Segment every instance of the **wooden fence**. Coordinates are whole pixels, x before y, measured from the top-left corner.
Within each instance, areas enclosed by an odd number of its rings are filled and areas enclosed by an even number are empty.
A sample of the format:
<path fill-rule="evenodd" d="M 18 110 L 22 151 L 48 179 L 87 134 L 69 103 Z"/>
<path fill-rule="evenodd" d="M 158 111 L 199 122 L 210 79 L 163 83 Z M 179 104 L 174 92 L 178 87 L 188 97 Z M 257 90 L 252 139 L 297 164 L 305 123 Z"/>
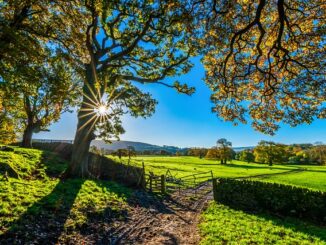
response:
<path fill-rule="evenodd" d="M 129 162 L 126 164 L 117 162 L 109 158 L 93 153 L 89 153 L 88 170 L 94 178 L 111 180 L 131 186 L 139 187 L 152 192 L 158 192 L 164 194 L 170 193 L 184 189 L 195 188 L 202 182 L 213 179 L 213 175 L 212 171 L 202 172 L 181 177 L 177 177 L 178 171 L 167 170 L 166 174 L 160 175 L 156 175 L 152 172 L 146 173 L 145 165 L 142 162 L 142 167 L 137 166 Z M 72 144 L 64 142 L 33 142 L 33 147 L 39 149 L 55 152 L 68 161 L 71 157 L 72 149 Z"/>
<path fill-rule="evenodd" d="M 160 192 L 161 194 L 165 194 L 172 193 L 178 191 L 180 194 L 182 189 L 195 189 L 202 183 L 213 179 L 213 175 L 212 171 L 202 172 L 181 177 L 176 177 L 176 174 L 173 175 L 172 170 L 167 170 L 166 174 L 162 175 L 156 175 L 151 172 L 149 174 L 145 174 L 145 186 L 146 189 L 152 192 Z M 145 167 L 143 167 L 144 171 L 145 172 Z M 178 172 L 176 171 L 173 172 L 176 173 Z"/>
<path fill-rule="evenodd" d="M 136 166 L 122 164 L 115 161 L 107 157 L 96 154 L 90 152 L 88 160 L 88 170 L 94 178 L 99 179 L 108 180 L 112 180 L 129 186 L 140 187 L 144 187 L 145 185 L 144 168 Z M 72 144 L 67 143 L 63 142 L 36 142 L 32 144 L 34 148 L 54 152 L 58 154 L 63 158 L 67 160 L 70 160 L 72 152 Z"/>

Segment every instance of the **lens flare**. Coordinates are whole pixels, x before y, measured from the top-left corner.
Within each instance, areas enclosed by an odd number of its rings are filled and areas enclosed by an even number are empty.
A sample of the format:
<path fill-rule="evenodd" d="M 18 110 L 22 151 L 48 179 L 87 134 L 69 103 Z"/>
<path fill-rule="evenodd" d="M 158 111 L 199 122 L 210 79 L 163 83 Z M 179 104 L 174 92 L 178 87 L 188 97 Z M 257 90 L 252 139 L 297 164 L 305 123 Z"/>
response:
<path fill-rule="evenodd" d="M 94 107 L 94 112 L 99 116 L 104 116 L 108 114 L 108 109 L 106 105 L 104 104 L 100 104 L 100 105 L 95 108 Z"/>
<path fill-rule="evenodd" d="M 80 120 L 82 118 L 87 118 L 87 120 L 77 129 L 78 131 L 82 130 L 87 127 L 88 129 L 87 133 L 85 135 L 86 138 L 96 127 L 96 125 L 104 124 L 104 123 L 109 121 L 110 120 L 109 116 L 111 112 L 110 108 L 110 104 L 105 101 L 107 97 L 104 93 L 104 95 L 100 93 L 100 91 L 93 88 L 86 84 L 88 87 L 90 92 L 86 94 L 87 93 L 82 93 L 85 98 L 85 99 L 82 103 L 81 110 L 80 108 L 81 113 L 79 116 Z"/>

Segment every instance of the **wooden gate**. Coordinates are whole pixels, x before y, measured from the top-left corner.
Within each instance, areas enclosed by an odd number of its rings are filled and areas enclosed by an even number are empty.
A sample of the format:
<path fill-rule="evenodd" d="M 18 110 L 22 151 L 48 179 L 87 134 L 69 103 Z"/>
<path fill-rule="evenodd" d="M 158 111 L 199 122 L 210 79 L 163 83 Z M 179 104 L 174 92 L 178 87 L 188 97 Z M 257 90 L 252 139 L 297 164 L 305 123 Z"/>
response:
<path fill-rule="evenodd" d="M 199 194 L 199 190 L 202 184 L 209 182 L 213 179 L 213 175 L 212 171 L 201 172 L 181 177 L 177 177 L 178 171 L 167 170 L 167 172 L 163 175 L 156 175 L 152 172 L 149 172 L 149 174 L 145 174 L 145 186 L 146 190 L 153 192 L 158 192 L 164 194 L 178 193 L 184 195 L 191 192 L 191 195 L 195 195 Z M 183 191 L 187 189 L 189 191 Z"/>
<path fill-rule="evenodd" d="M 209 182 L 213 179 L 213 172 L 211 171 L 199 172 L 194 174 L 188 175 L 181 177 L 177 177 L 173 176 L 172 171 L 168 170 L 166 176 L 166 184 L 165 184 L 167 192 L 173 192 L 178 191 L 179 194 L 187 195 L 188 194 L 193 196 L 194 195 L 200 195 L 201 186 Z M 186 190 L 188 191 L 183 191 Z"/>

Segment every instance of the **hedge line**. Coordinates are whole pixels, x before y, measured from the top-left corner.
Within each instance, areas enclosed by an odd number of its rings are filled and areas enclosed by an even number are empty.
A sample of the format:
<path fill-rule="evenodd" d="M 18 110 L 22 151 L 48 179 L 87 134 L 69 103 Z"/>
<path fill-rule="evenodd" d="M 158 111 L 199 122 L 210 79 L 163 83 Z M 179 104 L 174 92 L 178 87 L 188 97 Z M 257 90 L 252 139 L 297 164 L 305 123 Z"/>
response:
<path fill-rule="evenodd" d="M 129 186 L 142 187 L 144 184 L 144 176 L 143 169 L 139 167 L 133 166 L 128 166 L 114 161 L 104 156 L 102 156 L 89 152 L 88 171 L 95 177 L 99 179 L 106 180 L 112 180 Z M 70 160 L 72 153 L 72 144 L 67 143 L 55 142 L 48 143 L 40 142 L 36 142 L 32 144 L 34 148 L 54 152 L 58 154 L 66 160 Z"/>
<path fill-rule="evenodd" d="M 219 179 L 215 188 L 215 196 L 218 202 L 240 209 L 247 211 L 266 211 L 285 216 L 291 216 L 310 221 L 322 225 L 326 225 L 326 192 L 314 191 L 309 189 L 274 183 L 246 180 L 224 179 Z"/>

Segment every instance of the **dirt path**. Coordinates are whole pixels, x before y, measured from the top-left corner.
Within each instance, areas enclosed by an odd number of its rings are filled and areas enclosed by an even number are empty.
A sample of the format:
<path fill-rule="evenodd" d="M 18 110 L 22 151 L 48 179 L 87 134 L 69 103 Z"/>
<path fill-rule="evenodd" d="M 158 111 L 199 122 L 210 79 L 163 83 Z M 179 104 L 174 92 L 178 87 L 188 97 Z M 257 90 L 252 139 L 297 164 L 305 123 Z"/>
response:
<path fill-rule="evenodd" d="M 135 201 L 140 202 L 138 207 L 133 208 L 130 212 L 131 215 L 129 221 L 118 229 L 114 235 L 114 237 L 111 241 L 111 244 L 151 244 L 155 245 L 162 244 L 185 244 L 189 245 L 194 244 L 198 244 L 200 238 L 198 230 L 198 224 L 201 212 L 210 199 L 212 199 L 212 188 L 211 183 L 205 182 L 194 190 L 190 189 L 179 192 L 176 193 L 169 198 L 165 198 L 161 200 L 142 192 L 135 193 Z"/>
<path fill-rule="evenodd" d="M 120 224 L 111 237 L 110 244 L 144 244 L 148 245 L 171 244 L 180 244 L 191 245 L 198 244 L 200 240 L 198 225 L 200 221 L 200 214 L 206 206 L 209 201 L 213 199 L 212 194 L 212 187 L 211 182 L 204 182 L 195 189 L 189 189 L 174 193 L 169 197 L 160 199 L 145 192 L 141 191 L 135 191 L 132 201 L 134 204 L 129 212 L 128 220 L 122 224 Z M 304 169 L 295 169 L 289 171 L 273 174 L 267 174 L 243 177 L 245 179 L 249 178 L 266 177 L 273 175 L 289 174 L 304 171 Z"/>

